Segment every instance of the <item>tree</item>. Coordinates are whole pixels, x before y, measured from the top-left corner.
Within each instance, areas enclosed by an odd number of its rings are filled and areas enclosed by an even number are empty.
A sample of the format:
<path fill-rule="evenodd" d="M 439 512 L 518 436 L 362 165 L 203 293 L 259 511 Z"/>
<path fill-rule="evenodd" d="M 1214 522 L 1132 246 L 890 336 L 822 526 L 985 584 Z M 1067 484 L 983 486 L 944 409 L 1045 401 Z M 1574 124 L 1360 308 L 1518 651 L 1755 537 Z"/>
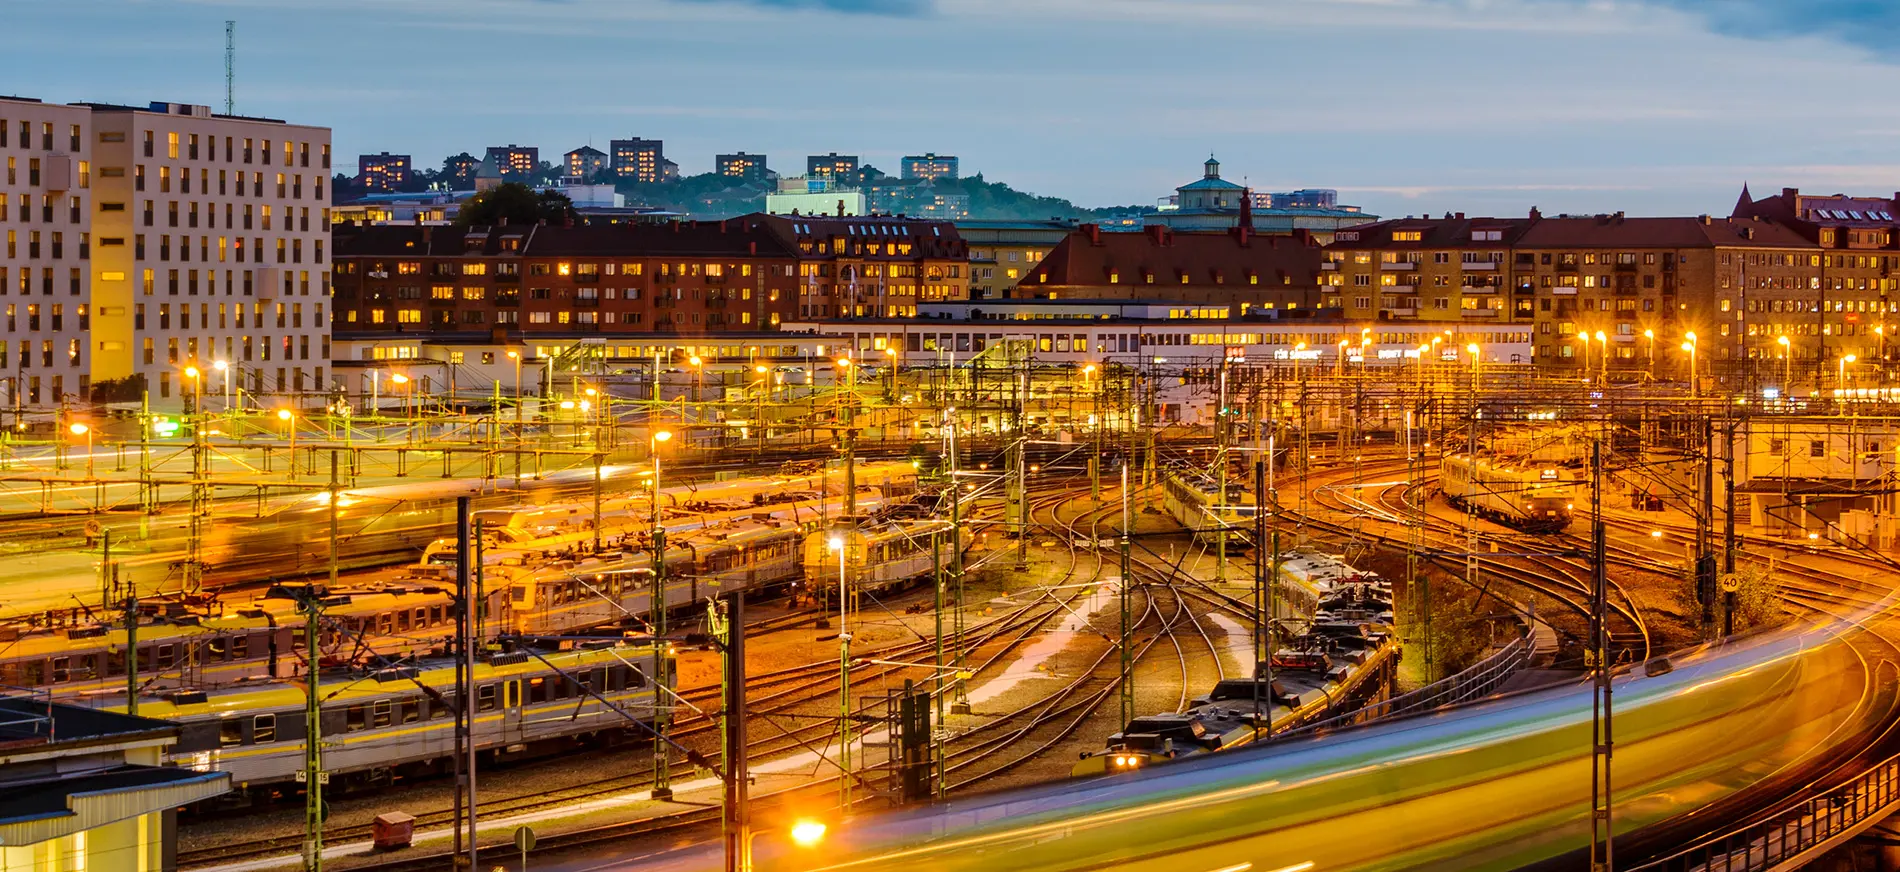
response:
<path fill-rule="evenodd" d="M 496 225 L 505 221 L 518 224 L 533 224 L 543 220 L 555 223 L 564 223 L 577 217 L 571 199 L 559 192 L 548 190 L 537 193 L 524 184 L 509 182 L 479 193 L 463 204 L 456 217 L 456 223 L 463 225 Z"/>

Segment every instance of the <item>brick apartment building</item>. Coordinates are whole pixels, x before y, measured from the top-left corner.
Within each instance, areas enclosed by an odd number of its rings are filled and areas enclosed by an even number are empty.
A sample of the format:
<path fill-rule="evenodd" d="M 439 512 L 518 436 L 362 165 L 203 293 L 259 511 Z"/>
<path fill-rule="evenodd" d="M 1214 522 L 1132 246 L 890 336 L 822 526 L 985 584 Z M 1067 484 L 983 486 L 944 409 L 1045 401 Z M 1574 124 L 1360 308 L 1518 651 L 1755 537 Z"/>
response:
<path fill-rule="evenodd" d="M 1680 368 L 1685 334 L 1695 332 L 1700 358 L 1719 370 L 1729 361 L 1782 359 L 1784 352 L 1818 367 L 1850 352 L 1870 361 L 1886 355 L 1882 322 L 1896 310 L 1887 299 L 1900 263 L 1900 227 L 1893 202 L 1850 198 L 1806 198 L 1791 191 L 1758 202 L 1745 194 L 1733 217 L 1630 218 L 1624 214 L 1546 217 L 1534 210 L 1527 218 L 1397 219 L 1345 230 L 1325 251 L 1323 306 L 1337 308 L 1349 319 L 1460 324 L 1520 323 L 1532 325 L 1535 360 L 1548 365 L 1603 367 L 1627 370 Z"/>
<path fill-rule="evenodd" d="M 335 231 L 334 274 L 339 339 L 403 333 L 436 339 L 468 339 L 501 343 L 526 339 L 648 333 L 695 334 L 773 330 L 787 318 L 913 316 L 920 301 L 968 297 L 967 250 L 950 223 L 896 218 L 825 218 L 755 214 L 726 220 L 595 226 L 502 225 L 490 227 L 341 226 Z"/>
<path fill-rule="evenodd" d="M 1227 231 L 1177 231 L 1165 226 L 1150 226 L 1138 232 L 1107 232 L 1094 225 L 1081 225 L 1069 234 L 1031 269 L 1011 293 L 1015 298 L 1073 299 L 1127 299 L 1220 305 L 1221 317 L 1259 310 L 1314 308 L 1318 303 L 1323 250 L 1310 234 L 1259 236 L 1246 223 Z"/>

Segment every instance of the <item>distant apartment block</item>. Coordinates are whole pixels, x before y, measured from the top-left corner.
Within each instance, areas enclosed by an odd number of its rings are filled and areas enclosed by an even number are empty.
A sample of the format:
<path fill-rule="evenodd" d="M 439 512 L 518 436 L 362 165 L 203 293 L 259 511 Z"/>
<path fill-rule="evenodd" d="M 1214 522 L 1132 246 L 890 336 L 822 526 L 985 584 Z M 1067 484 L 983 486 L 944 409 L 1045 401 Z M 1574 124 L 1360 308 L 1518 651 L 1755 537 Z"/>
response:
<path fill-rule="evenodd" d="M 768 173 L 766 155 L 749 154 L 742 151 L 732 154 L 721 154 L 716 156 L 715 171 L 719 176 L 744 179 L 764 179 Z"/>
<path fill-rule="evenodd" d="M 665 165 L 670 163 L 664 158 L 663 141 L 634 138 L 610 140 L 611 164 L 614 175 L 620 179 L 648 183 L 657 183 L 665 180 Z"/>
<path fill-rule="evenodd" d="M 1290 192 L 1253 192 L 1253 207 L 1257 210 L 1284 209 L 1334 210 L 1343 208 L 1338 204 L 1338 192 L 1333 189 L 1304 189 Z M 1354 210 L 1358 208 L 1348 206 L 1343 209 Z"/>
<path fill-rule="evenodd" d="M 512 178 L 531 175 L 539 168 L 539 155 L 537 147 L 527 147 L 510 144 L 502 147 L 487 147 L 486 157 L 491 160 L 504 177 Z"/>
<path fill-rule="evenodd" d="M 815 178 L 833 178 L 847 182 L 855 181 L 860 167 L 859 158 L 855 155 L 843 155 L 833 152 L 826 155 L 812 155 L 807 158 L 807 176 Z"/>
<path fill-rule="evenodd" d="M 924 180 L 957 179 L 959 174 L 959 162 L 956 156 L 927 153 L 923 155 L 904 156 L 901 161 L 901 177 L 906 180 Z"/>
<path fill-rule="evenodd" d="M 609 167 L 610 162 L 607 154 L 590 146 L 583 146 L 564 155 L 563 174 L 569 181 L 583 181 L 590 180 Z"/>
<path fill-rule="evenodd" d="M 383 152 L 376 154 L 359 156 L 357 183 L 365 190 L 375 192 L 393 192 L 409 182 L 413 173 L 411 155 L 400 155 Z"/>
<path fill-rule="evenodd" d="M 474 188 L 475 178 L 483 162 L 465 151 L 445 159 L 444 169 L 448 177 L 446 180 L 453 189 L 463 190 Z"/>
<path fill-rule="evenodd" d="M 0 212 L 8 215 L 0 266 L 6 320 L 0 338 L 0 380 L 6 405 L 46 408 L 89 395 L 103 382 L 117 382 L 112 398 L 140 396 L 129 377 L 142 376 L 155 406 L 176 409 L 188 390 L 186 368 L 226 361 L 235 385 L 253 393 L 282 395 L 325 390 L 329 350 L 328 187 L 331 165 L 330 130 L 267 119 L 214 115 L 204 106 L 161 102 L 139 107 L 98 104 L 56 104 L 0 98 L 0 158 L 18 170 L 0 180 Z"/>

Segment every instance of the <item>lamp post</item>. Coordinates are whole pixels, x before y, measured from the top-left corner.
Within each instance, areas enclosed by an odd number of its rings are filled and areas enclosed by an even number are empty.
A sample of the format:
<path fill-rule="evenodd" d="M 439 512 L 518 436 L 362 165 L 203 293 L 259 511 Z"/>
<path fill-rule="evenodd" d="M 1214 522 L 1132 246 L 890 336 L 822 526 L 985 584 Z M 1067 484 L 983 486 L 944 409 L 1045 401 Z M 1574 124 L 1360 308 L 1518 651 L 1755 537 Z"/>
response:
<path fill-rule="evenodd" d="M 92 455 L 92 442 L 91 429 L 87 424 L 80 422 L 73 422 L 68 429 L 75 436 L 85 436 L 86 456 L 86 476 L 88 480 L 94 478 L 94 459 Z"/>
<path fill-rule="evenodd" d="M 1600 365 L 1603 383 L 1607 386 L 1608 382 L 1609 357 L 1610 353 L 1605 332 L 1598 330 L 1594 336 L 1600 349 Z"/>
<path fill-rule="evenodd" d="M 848 548 L 846 539 L 841 532 L 828 538 L 827 547 L 838 554 L 839 562 L 838 590 L 840 613 L 839 627 L 841 680 L 840 701 L 840 744 L 839 755 L 841 808 L 849 810 L 851 760 L 850 745 L 850 730 L 851 716 L 849 670 L 851 637 L 848 628 L 848 598 L 846 581 Z"/>
<path fill-rule="evenodd" d="M 653 465 L 653 485 L 651 511 L 652 562 L 654 587 L 650 600 L 653 633 L 657 644 L 666 644 L 658 640 L 666 633 L 666 552 L 665 531 L 660 512 L 661 484 L 661 460 L 658 447 L 670 440 L 673 434 L 665 429 L 651 432 L 649 447 Z M 651 795 L 653 799 L 670 799 L 673 793 L 670 787 L 670 767 L 669 744 L 666 737 L 667 719 L 662 711 L 655 717 L 654 730 L 656 737 L 653 748 L 654 785 Z M 656 676 L 655 681 L 665 681 L 666 675 Z"/>
<path fill-rule="evenodd" d="M 1095 449 L 1089 463 L 1091 486 L 1091 500 L 1097 501 L 1101 500 L 1100 481 L 1100 466 L 1102 459 L 1102 442 L 1105 419 L 1102 413 L 1100 399 L 1100 382 L 1095 378 L 1098 368 L 1093 362 L 1083 365 L 1081 372 L 1084 380 L 1084 388 L 1090 398 L 1090 422 L 1092 426 Z"/>
<path fill-rule="evenodd" d="M 765 420 L 765 407 L 770 389 L 771 368 L 763 364 L 756 364 L 753 369 L 758 378 L 758 386 L 756 396 L 756 419 L 754 423 L 760 456 L 764 453 L 767 438 Z"/>
<path fill-rule="evenodd" d="M 220 359 L 214 361 L 213 368 L 222 374 L 224 393 L 224 411 L 228 413 L 231 409 L 232 399 L 231 366 L 227 361 Z"/>
<path fill-rule="evenodd" d="M 289 447 L 290 462 L 288 476 L 291 480 L 295 480 L 297 473 L 297 460 L 295 450 L 295 428 L 294 413 L 288 409 L 279 409 L 276 414 L 278 419 L 284 423 Z"/>
<path fill-rule="evenodd" d="M 1578 335 L 1582 350 L 1582 357 L 1580 365 L 1586 384 L 1593 380 L 1590 374 L 1589 359 L 1589 346 L 1591 339 L 1591 334 L 1587 331 L 1580 331 Z"/>
<path fill-rule="evenodd" d="M 1654 381 L 1655 354 L 1655 334 L 1653 329 L 1645 329 L 1644 336 L 1648 342 L 1647 371 L 1647 380 Z"/>
<path fill-rule="evenodd" d="M 1699 369 L 1697 360 L 1699 343 L 1696 332 L 1690 331 L 1685 334 L 1685 341 L 1681 347 L 1690 356 L 1689 378 L 1692 389 L 1692 398 L 1699 398 Z"/>
<path fill-rule="evenodd" d="M 517 439 L 520 435 L 519 431 L 522 423 L 523 407 L 523 390 L 521 369 L 522 365 L 522 357 L 520 351 L 511 350 L 506 353 L 513 365 L 514 373 L 514 388 L 516 407 Z"/>
<path fill-rule="evenodd" d="M 688 362 L 694 369 L 694 376 L 692 384 L 690 402 L 695 405 L 699 402 L 702 376 L 703 372 L 703 359 L 696 355 L 691 355 Z"/>
<path fill-rule="evenodd" d="M 1848 365 L 1857 362 L 1857 355 L 1852 354 L 1848 354 L 1839 359 L 1838 366 L 1839 373 L 1837 382 L 1839 386 L 1840 394 L 1844 399 L 1847 394 L 1847 369 Z"/>
<path fill-rule="evenodd" d="M 1787 398 L 1792 398 L 1792 354 L 1791 341 L 1788 336 L 1783 335 L 1777 338 L 1777 343 L 1781 346 L 1784 359 L 1784 374 L 1783 393 Z"/>
<path fill-rule="evenodd" d="M 392 384 L 400 388 L 408 384 L 410 380 L 406 375 L 399 373 L 392 373 L 390 377 Z M 409 391 L 405 390 L 403 396 L 403 409 L 405 419 L 409 417 L 410 412 Z"/>

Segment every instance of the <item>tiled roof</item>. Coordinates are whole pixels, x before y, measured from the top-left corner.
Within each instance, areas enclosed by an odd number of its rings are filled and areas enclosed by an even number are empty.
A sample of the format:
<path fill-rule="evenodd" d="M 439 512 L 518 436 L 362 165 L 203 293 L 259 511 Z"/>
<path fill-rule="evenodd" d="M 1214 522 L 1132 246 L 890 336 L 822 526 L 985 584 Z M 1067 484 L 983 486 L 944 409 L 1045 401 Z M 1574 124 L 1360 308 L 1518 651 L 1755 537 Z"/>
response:
<path fill-rule="evenodd" d="M 1145 284 L 1149 274 L 1157 284 L 1179 284 L 1184 274 L 1191 285 L 1221 284 L 1247 286 L 1252 275 L 1260 275 L 1260 286 L 1315 287 L 1322 259 L 1320 249 L 1310 236 L 1267 236 L 1238 232 L 1176 232 L 1164 227 L 1153 227 L 1140 232 L 1105 232 L 1086 224 L 1057 245 L 1022 281 L 1022 285 L 1093 286 L 1109 284 L 1112 275 L 1122 284 Z"/>
<path fill-rule="evenodd" d="M 1685 217 L 1628 218 L 1618 215 L 1587 217 L 1547 217 L 1534 221 L 1515 244 L 1518 248 L 1696 248 L 1719 247 L 1810 248 L 1814 244 L 1790 228 L 1771 221 Z"/>

